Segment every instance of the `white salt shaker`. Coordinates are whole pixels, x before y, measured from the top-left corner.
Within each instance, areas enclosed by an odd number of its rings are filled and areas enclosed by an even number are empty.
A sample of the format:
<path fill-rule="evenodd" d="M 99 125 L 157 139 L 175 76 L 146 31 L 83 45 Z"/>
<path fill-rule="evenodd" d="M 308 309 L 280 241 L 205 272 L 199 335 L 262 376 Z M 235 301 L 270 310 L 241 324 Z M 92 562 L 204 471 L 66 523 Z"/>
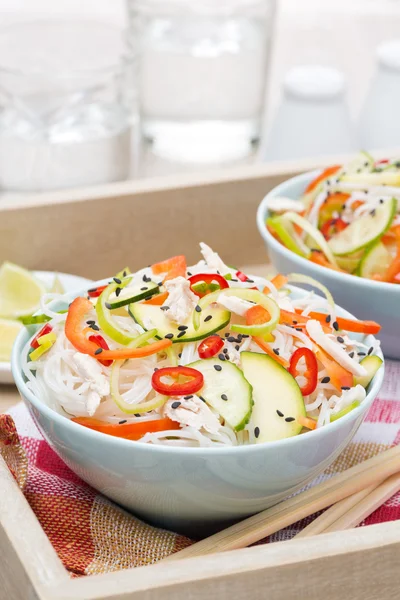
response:
<path fill-rule="evenodd" d="M 260 154 L 263 160 L 280 160 L 293 159 L 340 153 L 349 153 L 355 151 L 357 146 L 346 102 L 345 91 L 345 78 L 341 72 L 333 68 L 315 65 L 305 65 L 292 68 L 285 76 L 283 84 L 283 98 Z"/>
<path fill-rule="evenodd" d="M 400 94 L 400 38 L 380 44 L 377 49 L 377 63 L 376 70 L 359 117 L 358 126 L 359 137 L 362 147 L 366 149 L 392 148 L 400 146 L 400 122 L 399 118 Z"/>

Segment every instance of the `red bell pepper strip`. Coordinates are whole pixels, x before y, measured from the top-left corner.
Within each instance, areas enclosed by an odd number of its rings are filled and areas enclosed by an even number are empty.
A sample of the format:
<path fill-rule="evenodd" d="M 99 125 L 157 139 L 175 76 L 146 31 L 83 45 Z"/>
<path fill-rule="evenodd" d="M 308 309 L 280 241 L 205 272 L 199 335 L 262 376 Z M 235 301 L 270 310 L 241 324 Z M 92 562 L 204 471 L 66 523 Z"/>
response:
<path fill-rule="evenodd" d="M 96 298 L 100 296 L 102 292 L 106 289 L 107 285 L 103 285 L 96 288 L 89 289 L 88 292 L 88 296 L 92 298 Z"/>
<path fill-rule="evenodd" d="M 177 366 L 175 367 L 169 367 L 161 368 L 154 372 L 152 376 L 152 386 L 155 391 L 161 394 L 171 396 L 183 396 L 193 394 L 200 390 L 204 384 L 204 378 L 202 373 L 194 368 L 182 366 Z M 180 377 L 190 378 L 189 381 L 170 383 L 163 383 L 162 378 L 167 376 L 176 379 Z"/>
<path fill-rule="evenodd" d="M 86 338 L 84 330 L 82 328 L 82 323 L 86 316 L 94 307 L 88 298 L 78 297 L 70 304 L 65 323 L 65 333 L 67 338 L 74 347 L 81 353 L 90 355 L 98 360 L 105 360 L 109 359 L 113 360 L 135 358 L 139 358 L 151 355 L 164 350 L 172 344 L 171 340 L 165 339 L 159 341 L 139 348 L 120 348 L 112 350 L 103 350 L 99 353 L 99 348 L 97 344 Z"/>
<path fill-rule="evenodd" d="M 30 345 L 31 347 L 32 348 L 36 349 L 40 346 L 39 341 L 38 343 L 39 338 L 52 332 L 53 328 L 50 324 L 46 324 L 38 333 L 32 340 Z"/>
<path fill-rule="evenodd" d="M 157 419 L 140 422 L 117 424 L 113 424 L 89 417 L 76 417 L 71 419 L 74 422 L 93 430 L 113 436 L 133 440 L 140 440 L 146 433 L 172 430 L 176 430 L 180 428 L 180 424 L 167 418 Z"/>
<path fill-rule="evenodd" d="M 347 331 L 356 333 L 371 334 L 376 334 L 380 331 L 381 327 L 379 324 L 373 321 L 359 321 L 345 318 L 341 317 L 337 317 L 336 320 L 340 329 Z M 308 318 L 316 320 L 325 325 L 327 324 L 327 320 L 326 322 L 327 314 L 312 311 L 309 314 Z M 302 317 L 299 314 L 298 317 L 303 319 L 307 317 Z"/>
<path fill-rule="evenodd" d="M 315 353 L 317 358 L 323 365 L 327 371 L 331 382 L 337 390 L 342 391 L 342 387 L 352 387 L 354 383 L 353 375 L 322 350 L 320 347 L 316 346 L 315 349 Z"/>
<path fill-rule="evenodd" d="M 300 374 L 298 371 L 298 364 L 301 359 L 304 358 L 306 365 L 306 370 L 301 375 L 306 378 L 306 383 L 300 387 L 303 396 L 307 396 L 316 390 L 318 379 L 318 365 L 316 357 L 313 351 L 308 348 L 303 347 L 297 349 L 292 355 L 290 360 L 289 371 L 294 378 Z"/>
<path fill-rule="evenodd" d="M 92 335 L 88 337 L 89 340 L 95 343 L 101 348 L 104 350 L 109 350 L 109 347 L 106 341 L 102 336 L 98 335 Z M 99 362 L 105 366 L 109 366 L 114 362 L 111 360 L 99 360 Z"/>
<path fill-rule="evenodd" d="M 308 193 L 314 190 L 318 185 L 320 183 L 331 176 L 338 172 L 341 167 L 341 165 L 335 165 L 325 169 L 321 174 L 317 176 L 314 180 L 310 182 L 305 191 L 305 193 Z"/>
<path fill-rule="evenodd" d="M 334 235 L 342 231 L 348 227 L 348 223 L 346 223 L 343 219 L 339 218 L 332 218 L 325 222 L 322 226 L 320 230 L 327 241 Z"/>
<path fill-rule="evenodd" d="M 214 356 L 218 354 L 224 345 L 224 341 L 222 339 L 219 335 L 212 335 L 203 340 L 198 347 L 198 354 L 201 359 L 206 359 Z"/>
<path fill-rule="evenodd" d="M 163 281 L 173 279 L 179 276 L 186 277 L 187 266 L 186 259 L 184 255 L 179 255 L 161 262 L 153 264 L 151 267 L 152 270 L 155 275 L 165 275 Z"/>
<path fill-rule="evenodd" d="M 220 286 L 220 289 L 225 289 L 229 287 L 229 284 L 226 279 L 222 276 L 218 274 L 204 274 L 200 273 L 192 276 L 189 279 L 190 284 L 192 292 L 199 297 L 202 297 L 208 294 L 202 294 L 197 291 L 193 289 L 193 285 L 200 282 L 203 282 L 207 284 L 216 283 Z"/>

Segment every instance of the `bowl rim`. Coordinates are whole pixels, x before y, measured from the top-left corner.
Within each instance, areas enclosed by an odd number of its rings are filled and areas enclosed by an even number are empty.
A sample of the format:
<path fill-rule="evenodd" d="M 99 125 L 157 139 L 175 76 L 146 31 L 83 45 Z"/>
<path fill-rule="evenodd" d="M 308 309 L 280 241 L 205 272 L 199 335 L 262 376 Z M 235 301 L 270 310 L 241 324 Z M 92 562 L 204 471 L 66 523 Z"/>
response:
<path fill-rule="evenodd" d="M 393 293 L 400 293 L 400 284 L 396 284 L 387 282 L 381 282 L 357 276 L 347 273 L 342 273 L 314 263 L 311 263 L 308 259 L 298 255 L 291 250 L 287 248 L 273 237 L 265 226 L 265 220 L 269 213 L 267 205 L 269 199 L 285 193 L 281 193 L 289 183 L 304 183 L 304 188 L 314 178 L 320 174 L 322 170 L 318 169 L 295 176 L 288 179 L 276 186 L 265 195 L 258 207 L 256 219 L 259 232 L 266 242 L 277 252 L 282 254 L 289 259 L 293 260 L 299 264 L 299 269 L 304 264 L 315 270 L 317 275 L 320 273 L 327 277 L 334 279 L 344 277 L 345 281 L 351 282 L 355 285 L 360 287 L 360 291 L 370 287 L 392 293 L 397 287 L 397 292 Z M 293 200 L 300 200 L 298 197 Z"/>
<path fill-rule="evenodd" d="M 14 381 L 23 400 L 35 408 L 48 419 L 67 430 L 86 436 L 90 439 L 123 449 L 127 449 L 163 453 L 179 454 L 188 452 L 205 456 L 213 454 L 223 455 L 251 453 L 269 448 L 278 449 L 298 444 L 305 437 L 316 442 L 328 432 L 333 432 L 340 429 L 346 423 L 357 420 L 361 415 L 366 413 L 377 396 L 382 385 L 385 371 L 385 361 L 380 347 L 377 353 L 383 362 L 380 368 L 370 384 L 370 388 L 363 402 L 357 407 L 339 419 L 320 428 L 309 431 L 303 434 L 279 440 L 239 446 L 191 447 L 167 446 L 143 443 L 139 441 L 129 440 L 112 436 L 86 428 L 74 422 L 65 416 L 55 411 L 35 396 L 27 386 L 24 380 L 20 361 L 23 348 L 30 337 L 27 328 L 23 328 L 19 333 L 14 344 L 12 352 L 11 365 Z M 66 298 L 70 300 L 81 295 L 85 295 L 87 288 L 65 294 Z M 297 293 L 306 294 L 305 290 L 296 286 L 291 286 Z M 96 282 L 92 285 L 98 286 L 108 282 L 109 278 Z M 355 318 L 349 312 L 338 306 L 345 316 Z M 375 340 L 374 336 L 368 335 L 366 339 Z"/>

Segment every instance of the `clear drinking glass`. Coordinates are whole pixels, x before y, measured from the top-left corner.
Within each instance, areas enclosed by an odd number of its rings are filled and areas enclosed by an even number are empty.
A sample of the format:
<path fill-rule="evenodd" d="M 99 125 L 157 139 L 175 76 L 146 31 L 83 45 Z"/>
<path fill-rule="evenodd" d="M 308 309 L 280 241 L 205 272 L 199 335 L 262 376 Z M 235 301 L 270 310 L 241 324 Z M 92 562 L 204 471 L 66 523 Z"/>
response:
<path fill-rule="evenodd" d="M 7 190 L 28 191 L 40 191 L 122 180 L 130 174 L 130 153 L 134 100 L 134 86 L 131 57 L 126 53 L 126 40 L 120 29 L 105 24 L 88 21 L 53 21 L 43 20 L 12 25 L 0 30 L 0 187 Z"/>
<path fill-rule="evenodd" d="M 264 147 L 260 152 L 261 157 L 266 161 L 295 159 L 342 153 L 350 153 L 357 150 L 357 144 L 346 101 L 345 88 L 345 78 L 341 72 L 333 68 L 316 65 L 303 65 L 290 69 L 284 79 L 282 100 L 265 140 Z"/>
<path fill-rule="evenodd" d="M 153 143 L 153 150 L 156 154 L 173 160 L 199 162 L 208 162 L 238 159 L 248 155 L 259 138 L 262 112 L 264 107 L 265 87 L 275 0 L 129 0 L 131 41 L 138 44 L 138 90 L 143 135 Z"/>

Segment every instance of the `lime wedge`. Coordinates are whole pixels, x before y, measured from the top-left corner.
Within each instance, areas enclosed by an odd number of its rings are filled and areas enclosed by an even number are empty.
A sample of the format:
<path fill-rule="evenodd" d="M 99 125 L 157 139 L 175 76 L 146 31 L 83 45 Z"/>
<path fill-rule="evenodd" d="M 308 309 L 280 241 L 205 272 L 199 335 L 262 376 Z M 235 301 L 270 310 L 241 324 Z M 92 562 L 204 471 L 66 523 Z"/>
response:
<path fill-rule="evenodd" d="M 19 332 L 24 326 L 19 322 L 14 320 L 10 320 L 0 319 L 0 362 L 9 362 L 11 357 L 11 352 L 13 344 Z"/>
<path fill-rule="evenodd" d="M 41 297 L 46 291 L 42 283 L 35 278 L 30 272 L 17 265 L 7 262 L 0 267 L 0 317 L 15 318 L 33 314 L 39 307 Z"/>

